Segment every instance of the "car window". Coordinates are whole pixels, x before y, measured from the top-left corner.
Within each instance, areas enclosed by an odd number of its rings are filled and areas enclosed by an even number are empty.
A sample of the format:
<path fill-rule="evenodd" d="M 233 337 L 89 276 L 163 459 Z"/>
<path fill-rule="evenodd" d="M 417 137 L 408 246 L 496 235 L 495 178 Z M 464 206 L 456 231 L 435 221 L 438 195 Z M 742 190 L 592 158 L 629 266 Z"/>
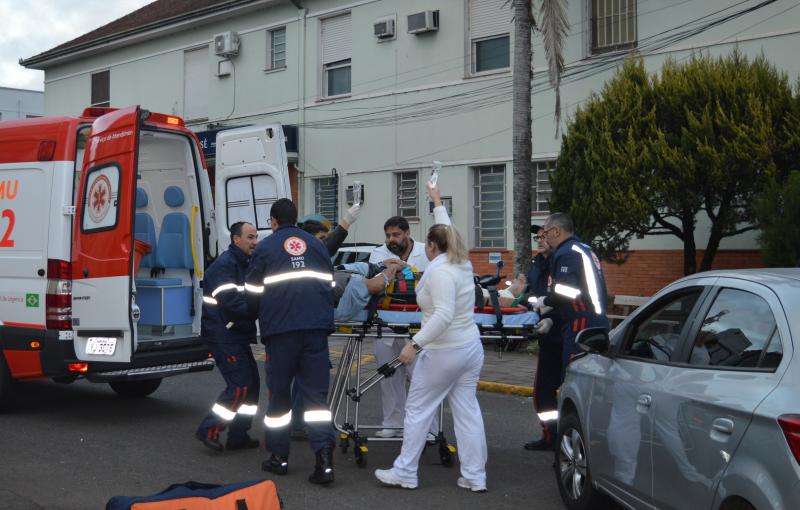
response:
<path fill-rule="evenodd" d="M 701 293 L 701 288 L 688 293 L 684 293 L 658 305 L 651 312 L 645 309 L 643 319 L 638 319 L 634 325 L 634 329 L 623 349 L 621 354 L 639 358 L 662 362 L 675 361 L 675 357 L 680 349 L 681 334 Z"/>
<path fill-rule="evenodd" d="M 776 367 L 775 358 L 782 356 L 779 336 L 776 330 L 776 322 L 768 303 L 758 295 L 742 290 L 726 288 L 719 292 L 703 321 L 692 348 L 689 363 L 695 365 L 726 367 L 758 367 L 763 364 Z"/>

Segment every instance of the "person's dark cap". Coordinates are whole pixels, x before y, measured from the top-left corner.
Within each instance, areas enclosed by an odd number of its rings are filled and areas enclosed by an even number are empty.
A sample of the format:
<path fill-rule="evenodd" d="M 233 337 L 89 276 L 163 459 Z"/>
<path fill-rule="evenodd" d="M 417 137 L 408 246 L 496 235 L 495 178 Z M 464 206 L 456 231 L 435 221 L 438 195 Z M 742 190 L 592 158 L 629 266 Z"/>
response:
<path fill-rule="evenodd" d="M 531 234 L 535 234 L 539 231 L 537 230 L 543 229 L 543 226 L 538 225 L 534 224 L 535 225 L 531 225 L 530 230 Z"/>

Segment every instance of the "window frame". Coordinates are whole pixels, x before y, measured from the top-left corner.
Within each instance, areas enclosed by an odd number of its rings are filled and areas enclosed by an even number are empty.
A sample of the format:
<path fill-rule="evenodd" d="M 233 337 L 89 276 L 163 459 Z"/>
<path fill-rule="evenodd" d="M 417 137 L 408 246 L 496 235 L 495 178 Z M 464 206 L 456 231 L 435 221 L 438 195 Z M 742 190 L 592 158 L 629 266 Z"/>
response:
<path fill-rule="evenodd" d="M 739 280 L 736 285 L 729 282 L 719 282 L 709 288 L 702 308 L 696 311 L 694 327 L 683 340 L 683 348 L 680 359 L 685 360 L 680 365 L 688 368 L 701 370 L 747 372 L 764 373 L 774 373 L 784 364 L 786 351 L 779 321 L 779 316 L 775 314 L 775 310 L 766 296 L 758 291 L 758 286 L 752 282 Z M 702 322 L 718 297 L 723 290 L 733 290 L 752 294 L 763 300 L 769 308 L 775 322 L 772 333 L 759 360 L 759 364 L 764 360 L 764 354 L 775 337 L 781 342 L 782 358 L 780 363 L 776 366 L 771 368 L 712 365 L 699 365 L 689 363 L 689 358 L 694 341 L 702 326 Z"/>
<path fill-rule="evenodd" d="M 324 64 L 323 65 L 323 95 L 324 99 L 330 99 L 348 97 L 352 94 L 352 58 Z M 331 94 L 329 88 L 329 72 L 335 70 L 344 69 L 346 68 L 350 70 L 350 86 L 348 91 L 336 94 Z"/>
<path fill-rule="evenodd" d="M 183 113 L 184 119 L 187 123 L 205 120 L 209 118 L 211 104 L 210 101 L 210 70 L 207 68 L 210 63 L 208 54 L 210 46 L 206 45 L 183 50 L 183 85 L 182 89 L 183 97 Z M 188 99 L 187 88 L 187 55 L 191 53 L 194 54 L 200 54 L 205 51 L 206 60 L 205 58 L 206 67 L 204 77 L 206 81 L 205 88 L 205 110 L 200 117 L 193 116 L 189 116 L 188 105 L 199 110 L 191 101 L 197 101 L 197 98 Z"/>
<path fill-rule="evenodd" d="M 339 219 L 339 180 L 338 176 L 326 176 L 324 177 L 319 177 L 313 178 L 314 184 L 314 210 L 315 214 L 320 214 L 330 221 L 332 225 L 337 224 Z M 320 206 L 320 187 L 323 181 L 332 181 L 332 183 L 335 188 L 333 195 L 334 202 L 333 207 L 334 217 L 330 218 L 323 212 Z"/>
<path fill-rule="evenodd" d="M 614 351 L 615 356 L 619 358 L 643 363 L 674 366 L 691 366 L 684 359 L 688 360 L 688 355 L 684 357 L 686 350 L 687 338 L 693 337 L 699 327 L 698 318 L 704 315 L 708 308 L 709 302 L 708 296 L 711 292 L 712 287 L 698 284 L 682 287 L 660 297 L 643 308 L 637 309 L 635 318 L 625 326 L 622 336 L 621 341 L 617 342 Z M 642 323 L 648 320 L 665 305 L 692 293 L 700 292 L 700 293 L 680 333 L 674 352 L 673 360 L 668 361 L 634 356 L 624 352 L 632 340 Z"/>
<path fill-rule="evenodd" d="M 500 163 L 496 164 L 480 165 L 470 167 L 472 171 L 473 187 L 472 201 L 473 199 L 473 213 L 472 217 L 473 221 L 472 230 L 474 238 L 472 243 L 475 248 L 495 249 L 503 249 L 507 247 L 509 226 L 507 219 L 507 210 L 506 208 L 508 201 L 504 199 L 499 201 L 503 203 L 502 209 L 503 235 L 499 245 L 494 243 L 499 238 L 485 238 L 488 242 L 492 240 L 493 244 L 485 246 L 481 244 L 484 239 L 480 232 L 486 230 L 496 230 L 501 227 L 485 228 L 481 226 L 481 209 L 482 201 L 480 200 L 481 190 L 480 192 L 481 184 L 480 180 L 481 170 L 489 170 L 501 168 L 502 182 L 502 193 L 505 198 L 506 194 L 507 180 L 507 163 Z"/>
<path fill-rule="evenodd" d="M 105 70 L 91 73 L 90 78 L 90 106 L 95 107 L 110 107 L 110 68 Z M 96 101 L 95 99 L 96 86 L 95 77 L 99 77 L 105 75 L 105 81 L 106 95 L 105 100 L 100 100 Z M 103 91 L 98 90 L 98 95 Z M 100 88 L 102 85 L 98 85 Z M 103 99 L 98 97 L 97 99 Z"/>
<path fill-rule="evenodd" d="M 470 75 L 475 77 L 508 72 L 511 72 L 511 33 L 505 33 L 503 34 L 499 34 L 475 38 L 470 37 Z M 478 43 L 486 42 L 501 38 L 508 38 L 508 54 L 509 62 L 506 67 L 500 67 L 478 71 L 477 48 Z"/>
<path fill-rule="evenodd" d="M 550 182 L 550 177 L 556 170 L 556 166 L 557 158 L 551 158 L 549 159 L 540 159 L 532 161 L 532 174 L 531 199 L 532 197 L 531 210 L 532 214 L 549 214 L 549 199 L 552 195 L 552 186 Z M 548 209 L 539 209 L 539 195 L 546 192 L 548 200 L 544 201 L 548 204 Z M 540 189 L 540 183 L 546 183 L 549 189 L 542 191 Z M 547 180 L 543 181 L 539 177 L 543 171 L 547 176 Z M 539 165 L 545 165 L 545 168 L 540 168 Z"/>
<path fill-rule="evenodd" d="M 253 221 L 236 219 L 239 221 L 247 221 L 256 227 L 256 231 L 272 231 L 269 215 L 264 219 L 266 225 L 262 226 L 259 219 L 258 212 L 258 205 L 265 205 L 259 202 L 267 201 L 270 207 L 278 200 L 277 194 L 273 200 L 256 197 L 256 190 L 257 186 L 254 181 L 257 178 L 265 176 L 264 174 L 247 174 L 245 175 L 237 175 L 229 177 L 225 181 L 225 211 L 227 228 L 230 230 L 232 224 L 230 211 L 231 205 L 230 194 L 230 186 L 232 182 L 244 179 L 249 179 L 251 194 L 251 203 L 253 214 Z M 271 175 L 265 175 L 268 177 L 275 180 Z M 276 189 L 278 184 L 276 180 Z"/>
<path fill-rule="evenodd" d="M 600 45 L 595 43 L 596 37 L 598 33 L 599 22 L 594 18 L 595 6 L 597 2 L 610 2 L 613 10 L 613 4 L 616 0 L 589 0 L 587 4 L 588 34 L 588 39 L 587 43 L 589 56 L 598 56 L 616 52 L 624 52 L 638 47 L 638 2 L 635 0 L 619 0 L 630 4 L 625 6 L 626 11 L 631 4 L 633 11 L 633 38 L 625 42 L 616 42 L 609 44 Z M 605 16 L 607 18 L 612 16 L 618 18 L 617 22 L 620 27 L 619 19 L 623 18 L 623 14 L 618 11 L 617 13 Z"/>
<path fill-rule="evenodd" d="M 394 173 L 394 185 L 395 211 L 397 216 L 402 216 L 409 220 L 418 220 L 420 215 L 419 212 L 420 204 L 419 181 L 419 170 L 407 170 Z M 413 205 L 414 214 L 404 214 L 403 210 L 411 210 L 411 207 L 401 207 L 401 200 L 411 200 L 410 196 L 404 199 L 401 196 L 401 191 L 413 191 L 414 207 Z M 403 176 L 408 176 L 414 173 L 414 184 L 412 188 L 400 189 L 403 182 Z M 406 184 L 411 180 L 405 180 Z"/>
<path fill-rule="evenodd" d="M 286 25 L 278 27 L 276 27 L 266 30 L 266 56 L 265 71 L 279 71 L 287 69 L 287 40 Z M 275 54 L 275 49 L 276 45 L 274 41 L 275 34 L 283 30 L 283 65 L 276 65 Z"/>

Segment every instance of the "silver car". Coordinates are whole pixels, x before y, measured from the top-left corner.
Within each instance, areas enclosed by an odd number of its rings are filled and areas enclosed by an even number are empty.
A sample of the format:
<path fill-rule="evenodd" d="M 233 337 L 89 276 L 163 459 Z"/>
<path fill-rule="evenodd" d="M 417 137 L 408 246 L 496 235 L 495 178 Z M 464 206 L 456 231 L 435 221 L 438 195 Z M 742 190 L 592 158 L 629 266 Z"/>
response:
<path fill-rule="evenodd" d="M 609 496 L 626 508 L 691 510 L 800 509 L 800 356 L 794 358 L 794 349 L 800 341 L 800 269 L 760 269 L 705 272 L 684 278 L 661 290 L 610 333 L 598 328 L 582 331 L 577 340 L 585 352 L 571 362 L 560 395 L 556 474 L 562 500 L 570 510 L 604 507 Z"/>

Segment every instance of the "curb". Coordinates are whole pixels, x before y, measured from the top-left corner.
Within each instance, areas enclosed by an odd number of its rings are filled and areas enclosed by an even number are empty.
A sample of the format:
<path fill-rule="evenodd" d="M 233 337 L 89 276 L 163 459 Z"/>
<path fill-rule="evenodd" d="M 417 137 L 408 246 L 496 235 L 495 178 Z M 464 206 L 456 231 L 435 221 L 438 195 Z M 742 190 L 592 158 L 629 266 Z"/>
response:
<path fill-rule="evenodd" d="M 533 388 L 529 386 L 521 386 L 489 381 L 479 380 L 477 387 L 478 390 L 496 393 L 507 394 L 529 397 L 533 396 Z"/>

